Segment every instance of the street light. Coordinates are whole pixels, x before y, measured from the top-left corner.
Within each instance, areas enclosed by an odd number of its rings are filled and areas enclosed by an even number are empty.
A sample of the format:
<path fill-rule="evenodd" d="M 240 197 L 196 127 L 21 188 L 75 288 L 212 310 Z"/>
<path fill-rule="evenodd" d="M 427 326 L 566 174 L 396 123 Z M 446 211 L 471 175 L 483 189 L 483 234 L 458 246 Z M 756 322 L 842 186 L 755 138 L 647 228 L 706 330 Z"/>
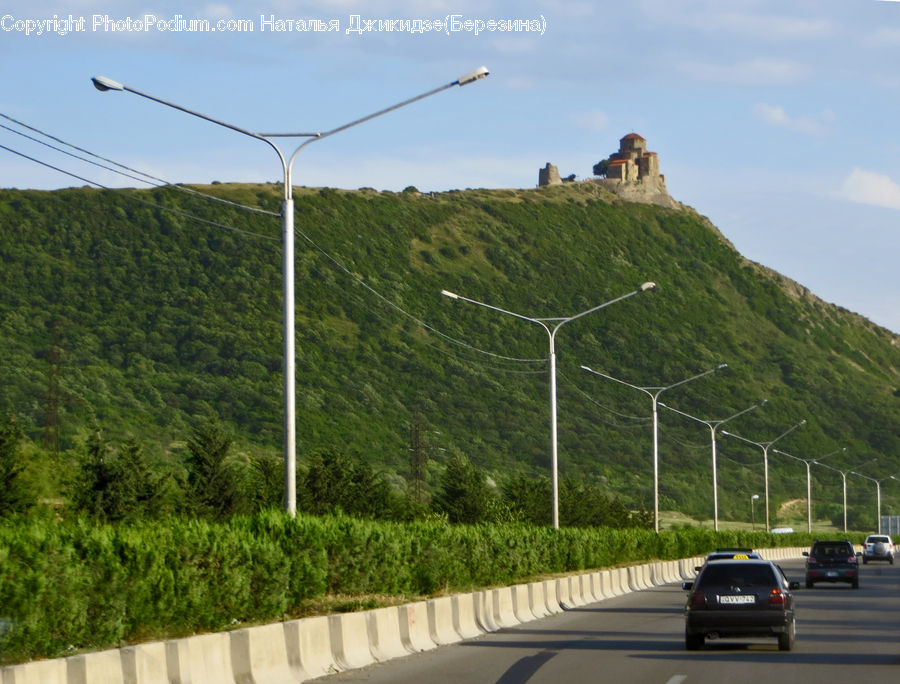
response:
<path fill-rule="evenodd" d="M 842 488 L 843 510 L 843 532 L 847 533 L 847 482 L 846 477 L 851 471 L 846 471 L 823 464 L 818 460 L 816 460 L 812 463 L 839 473 L 842 478 Z"/>
<path fill-rule="evenodd" d="M 752 528 L 755 532 L 755 501 L 759 499 L 759 494 L 755 494 L 751 496 L 751 510 Z"/>
<path fill-rule="evenodd" d="M 712 479 L 714 511 L 714 530 L 719 532 L 718 509 L 717 476 L 717 466 L 716 433 L 719 427 L 728 422 L 768 402 L 764 398 L 761 402 L 721 420 L 707 420 L 701 419 L 671 407 L 663 403 L 659 403 L 660 406 L 683 416 L 704 424 L 710 429 L 711 437 L 712 465 Z"/>
<path fill-rule="evenodd" d="M 658 463 L 658 398 L 663 392 L 701 378 L 728 367 L 724 362 L 712 369 L 664 387 L 645 387 L 633 385 L 624 381 L 594 370 L 587 366 L 582 365 L 581 369 L 642 392 L 651 397 L 652 405 L 653 431 L 654 514 L 654 530 L 659 533 L 659 486 Z"/>
<path fill-rule="evenodd" d="M 856 475 L 861 478 L 869 480 L 875 483 L 876 487 L 877 507 L 877 530 L 878 534 L 882 534 L 881 515 L 881 495 L 880 488 L 881 482 L 891 479 L 896 479 L 893 475 L 883 478 L 878 479 L 870 477 L 854 471 L 850 471 L 850 474 Z M 875 459 L 869 463 L 874 462 Z"/>
<path fill-rule="evenodd" d="M 846 451 L 846 448 L 841 448 L 823 456 L 818 459 L 803 459 L 773 448 L 773 452 L 805 463 L 807 474 L 807 497 L 808 519 L 808 533 L 811 533 L 812 508 L 811 503 L 812 498 L 811 493 L 811 464 L 828 457 L 841 452 Z"/>
<path fill-rule="evenodd" d="M 441 294 L 449 298 L 466 302 L 537 324 L 545 330 L 549 337 L 550 396 L 551 412 L 551 472 L 552 494 L 552 523 L 554 528 L 559 528 L 558 454 L 557 425 L 557 392 L 555 338 L 558 331 L 564 324 L 615 303 L 655 287 L 655 282 L 645 282 L 638 289 L 604 303 L 568 317 L 558 317 L 536 318 L 516 313 L 453 293 L 447 290 L 442 290 Z"/>
<path fill-rule="evenodd" d="M 768 459 L 768 451 L 771 446 L 784 437 L 796 429 L 805 424 L 806 420 L 804 419 L 790 428 L 774 439 L 768 442 L 756 442 L 726 431 L 721 432 L 723 435 L 735 438 L 763 449 L 764 466 L 765 506 L 766 530 L 770 530 L 769 505 Z"/>
<path fill-rule="evenodd" d="M 285 508 L 292 517 L 296 514 L 296 429 L 295 406 L 295 342 L 294 287 L 294 207 L 291 176 L 293 163 L 300 151 L 310 144 L 454 86 L 462 86 L 489 76 L 489 70 L 483 66 L 452 82 L 393 105 L 325 132 L 293 133 L 259 133 L 248 130 L 137 90 L 102 76 L 92 77 L 93 84 L 100 92 L 115 91 L 126 91 L 264 142 L 274 150 L 280 161 L 283 172 L 284 196 L 282 206 L 284 297 L 283 307 L 284 327 L 284 414 Z M 309 138 L 298 146 L 288 160 L 271 138 Z"/>

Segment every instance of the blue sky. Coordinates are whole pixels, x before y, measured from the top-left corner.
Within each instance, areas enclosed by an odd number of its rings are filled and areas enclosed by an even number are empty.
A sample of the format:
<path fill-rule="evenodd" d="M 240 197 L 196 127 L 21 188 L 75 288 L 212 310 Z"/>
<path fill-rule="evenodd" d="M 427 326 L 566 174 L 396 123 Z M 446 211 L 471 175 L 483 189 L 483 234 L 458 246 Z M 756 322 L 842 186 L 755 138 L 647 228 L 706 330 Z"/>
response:
<path fill-rule="evenodd" d="M 90 151 L 174 182 L 281 181 L 281 169 L 273 152 L 259 142 L 129 94 L 96 92 L 89 77 L 100 75 L 254 131 L 281 132 L 327 130 L 450 81 L 483 64 L 493 72 L 486 81 L 452 89 L 307 147 L 294 164 L 294 185 L 389 189 L 524 188 L 536 186 L 539 168 L 549 161 L 580 179 L 590 178 L 592 165 L 617 149 L 619 137 L 635 130 L 656 150 L 672 196 L 710 218 L 743 255 L 794 279 L 820 297 L 900 333 L 900 2 L 885 0 L 555 0 L 511 2 L 488 0 L 345 0 L 257 2 L 18 2 L 0 8 L 0 59 L 4 77 L 0 113 Z M 0 144 L 108 186 L 142 186 L 134 181 L 83 164 L 0 127 Z M 45 189 L 85 184 L 0 148 L 0 186 Z M 381 19 L 449 21 L 456 30 L 422 33 L 383 30 L 365 21 Z M 340 27 L 332 32 L 282 31 L 297 18 Z M 190 31 L 192 20 L 204 20 L 246 30 Z M 69 16 L 84 30 L 64 33 Z M 5 118 L 0 124 L 22 131 Z"/>

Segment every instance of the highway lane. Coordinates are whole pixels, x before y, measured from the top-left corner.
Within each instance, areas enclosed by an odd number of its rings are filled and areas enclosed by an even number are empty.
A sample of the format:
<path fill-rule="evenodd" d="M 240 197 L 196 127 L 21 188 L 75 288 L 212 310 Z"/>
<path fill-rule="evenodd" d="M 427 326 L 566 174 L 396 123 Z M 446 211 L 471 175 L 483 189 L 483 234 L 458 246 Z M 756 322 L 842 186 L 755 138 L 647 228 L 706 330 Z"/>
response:
<path fill-rule="evenodd" d="M 779 652 L 776 639 L 711 641 L 699 652 L 685 652 L 683 634 L 685 593 L 678 584 L 628 594 L 454 645 L 317 680 L 329 684 L 356 682 L 403 684 L 485 683 L 492 684 L 604 682 L 654 684 L 762 684 L 824 684 L 863 681 L 900 682 L 900 564 L 862 564 L 860 587 L 857 591 L 848 585 L 822 585 L 797 591 L 798 638 L 793 652 Z M 803 561 L 787 561 L 780 563 L 790 579 L 803 580 Z"/>

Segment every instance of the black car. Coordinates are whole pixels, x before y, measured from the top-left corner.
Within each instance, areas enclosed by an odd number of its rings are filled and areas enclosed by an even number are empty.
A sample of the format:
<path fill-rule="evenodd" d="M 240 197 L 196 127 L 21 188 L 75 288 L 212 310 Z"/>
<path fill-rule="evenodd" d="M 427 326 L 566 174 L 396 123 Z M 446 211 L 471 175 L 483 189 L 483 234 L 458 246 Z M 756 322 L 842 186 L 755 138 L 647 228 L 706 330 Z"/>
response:
<path fill-rule="evenodd" d="M 777 637 L 779 650 L 792 650 L 796 633 L 793 591 L 799 588 L 799 582 L 789 582 L 780 567 L 769 561 L 761 559 L 721 559 L 703 566 L 696 580 L 682 585 L 689 593 L 685 613 L 685 647 L 689 650 L 698 650 L 707 639 L 722 638 Z"/>
<path fill-rule="evenodd" d="M 847 540 L 839 541 L 822 541 L 816 540 L 809 552 L 802 552 L 807 557 L 806 566 L 806 588 L 812 588 L 816 583 L 823 582 L 835 583 L 840 582 L 849 583 L 854 588 L 859 588 L 859 570 L 858 555 L 855 551 L 851 542 Z"/>

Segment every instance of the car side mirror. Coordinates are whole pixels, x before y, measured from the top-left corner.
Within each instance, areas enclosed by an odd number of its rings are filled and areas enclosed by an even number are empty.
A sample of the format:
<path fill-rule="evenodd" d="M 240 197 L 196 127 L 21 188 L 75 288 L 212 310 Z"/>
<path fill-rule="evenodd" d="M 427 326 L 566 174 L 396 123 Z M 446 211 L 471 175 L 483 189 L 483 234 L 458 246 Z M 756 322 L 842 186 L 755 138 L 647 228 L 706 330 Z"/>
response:
<path fill-rule="evenodd" d="M 789 586 L 790 590 L 794 591 L 800 589 L 800 582 L 798 581 L 791 581 L 790 583 L 789 581 Z"/>
<path fill-rule="evenodd" d="M 802 556 L 808 557 L 809 556 L 809 552 L 807 551 L 803 551 L 802 554 Z"/>
<path fill-rule="evenodd" d="M 700 565 L 694 567 L 695 572 L 699 572 L 702 568 L 702 566 L 698 566 Z"/>
<path fill-rule="evenodd" d="M 862 552 L 857 551 L 855 555 L 858 557 L 861 557 L 863 555 Z"/>
<path fill-rule="evenodd" d="M 686 581 L 682 583 L 682 589 L 686 591 L 690 591 L 693 587 L 694 582 L 688 581 Z"/>

